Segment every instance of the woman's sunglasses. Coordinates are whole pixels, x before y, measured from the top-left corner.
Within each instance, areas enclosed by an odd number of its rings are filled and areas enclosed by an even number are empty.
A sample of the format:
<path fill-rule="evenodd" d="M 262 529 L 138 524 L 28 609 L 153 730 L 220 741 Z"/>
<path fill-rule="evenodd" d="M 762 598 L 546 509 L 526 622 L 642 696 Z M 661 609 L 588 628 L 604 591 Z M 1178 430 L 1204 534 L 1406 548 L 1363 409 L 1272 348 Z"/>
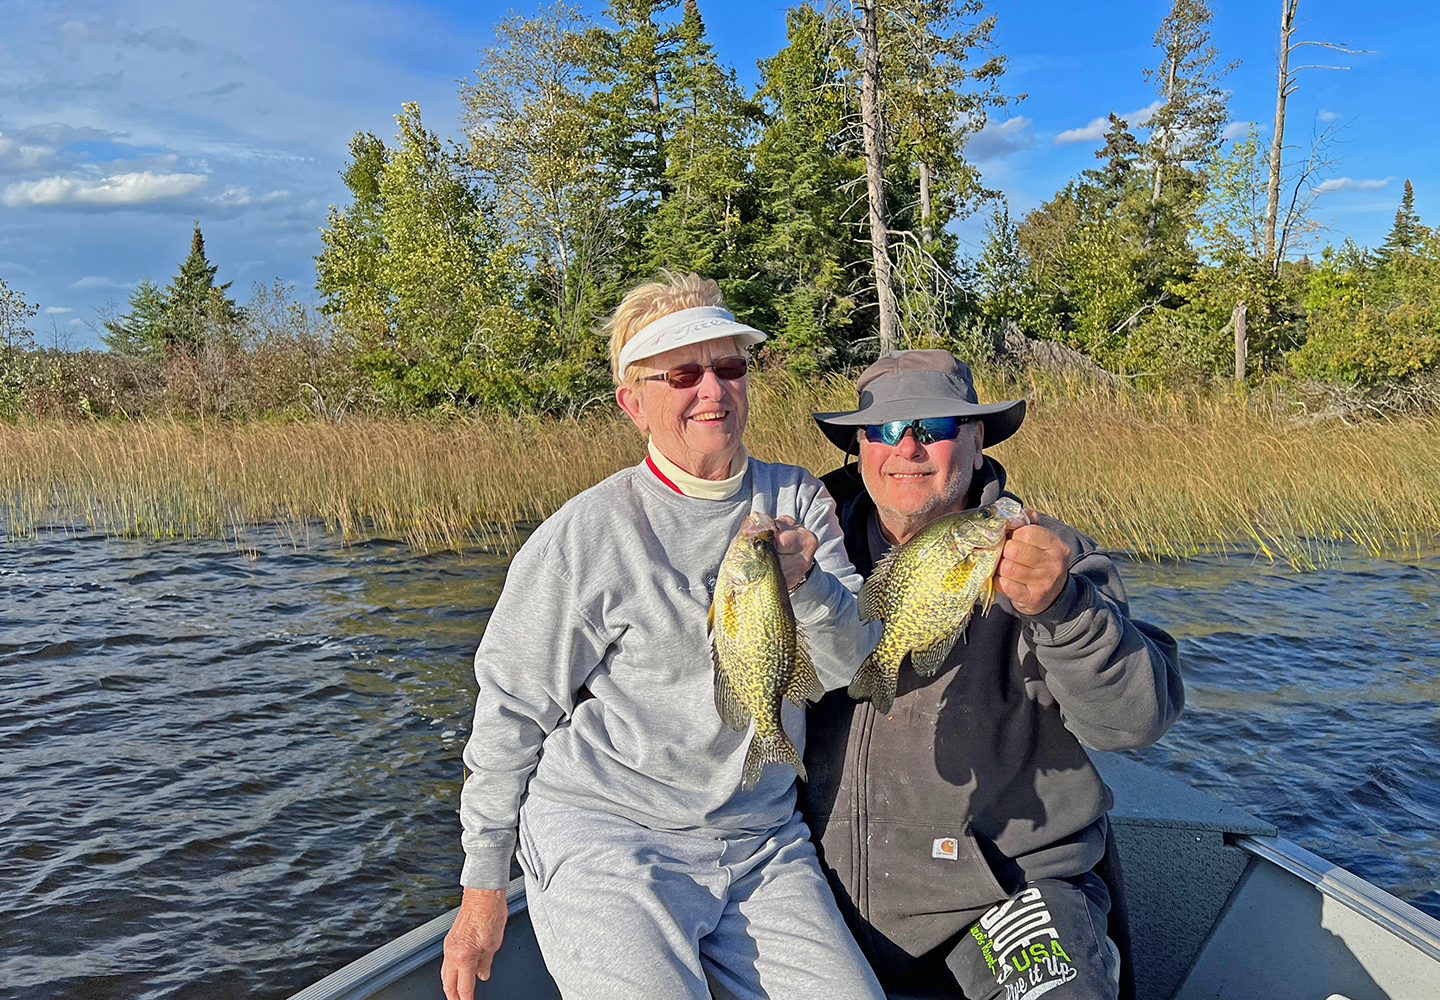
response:
<path fill-rule="evenodd" d="M 960 426 L 972 421 L 955 417 L 939 417 L 912 420 L 901 420 L 864 426 L 866 439 L 873 443 L 882 443 L 893 446 L 899 443 L 907 430 L 912 430 L 917 442 L 923 446 L 939 441 L 956 439 Z"/>
<path fill-rule="evenodd" d="M 665 380 L 673 389 L 688 389 L 698 385 L 707 369 L 713 370 L 718 379 L 733 381 L 745 377 L 748 370 L 748 361 L 746 357 L 737 356 L 721 359 L 709 365 L 703 365 L 696 363 L 687 363 L 670 368 L 665 373 L 643 377 L 641 381 L 652 381 Z"/>

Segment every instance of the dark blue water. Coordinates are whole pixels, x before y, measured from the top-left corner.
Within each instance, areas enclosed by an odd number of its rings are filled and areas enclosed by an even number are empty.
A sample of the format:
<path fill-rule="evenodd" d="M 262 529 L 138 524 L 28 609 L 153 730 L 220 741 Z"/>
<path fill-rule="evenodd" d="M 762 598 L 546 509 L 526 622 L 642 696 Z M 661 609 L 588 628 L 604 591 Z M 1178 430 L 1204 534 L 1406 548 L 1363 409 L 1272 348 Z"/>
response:
<path fill-rule="evenodd" d="M 468 661 L 503 581 L 504 558 L 486 554 L 416 556 L 400 543 L 374 542 L 344 548 L 322 532 L 300 549 L 257 531 L 247 552 L 219 542 L 139 542 L 61 534 L 0 546 L 0 993 L 12 998 L 281 998 L 455 903 L 460 860 L 455 809 L 473 688 Z M 1168 626 L 1182 642 L 1190 701 L 1185 715 L 1160 745 L 1135 755 L 1277 824 L 1285 835 L 1440 917 L 1440 557 L 1348 561 L 1344 569 L 1298 574 L 1237 558 L 1125 566 L 1137 614 Z"/>

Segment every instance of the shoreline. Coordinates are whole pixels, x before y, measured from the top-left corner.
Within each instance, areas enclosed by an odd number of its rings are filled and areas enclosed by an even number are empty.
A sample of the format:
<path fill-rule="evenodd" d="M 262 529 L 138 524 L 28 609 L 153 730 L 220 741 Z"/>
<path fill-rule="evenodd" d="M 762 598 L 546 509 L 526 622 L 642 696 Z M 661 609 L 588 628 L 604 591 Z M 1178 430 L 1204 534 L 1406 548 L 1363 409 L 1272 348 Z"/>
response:
<path fill-rule="evenodd" d="M 316 521 L 347 538 L 375 535 L 402 540 L 417 550 L 513 547 L 517 525 L 543 519 L 578 492 L 644 457 L 644 440 L 622 416 L 607 412 L 576 418 L 469 418 L 442 422 L 352 418 L 343 423 L 33 422 L 8 426 L 0 442 L 0 511 L 7 539 L 27 537 L 49 524 L 71 524 L 118 537 L 243 538 L 256 525 L 289 525 L 301 532 Z M 1020 434 L 987 451 L 1008 469 L 1008 485 L 1029 504 L 1076 526 L 1105 546 L 1144 559 L 1186 558 L 1206 552 L 1252 551 L 1301 569 L 1328 564 L 1337 548 L 1352 544 L 1372 554 L 1419 552 L 1440 534 L 1440 419 L 1420 415 L 1356 424 L 1296 425 L 1261 407 L 1202 397 L 1123 397 L 1045 392 L 1039 387 Z M 756 380 L 745 444 L 755 458 L 802 465 L 818 475 L 838 466 L 843 456 L 819 434 L 808 413 L 852 405 L 849 386 L 834 379 L 807 385 L 788 380 Z M 1025 387 L 1000 384 L 983 399 Z"/>

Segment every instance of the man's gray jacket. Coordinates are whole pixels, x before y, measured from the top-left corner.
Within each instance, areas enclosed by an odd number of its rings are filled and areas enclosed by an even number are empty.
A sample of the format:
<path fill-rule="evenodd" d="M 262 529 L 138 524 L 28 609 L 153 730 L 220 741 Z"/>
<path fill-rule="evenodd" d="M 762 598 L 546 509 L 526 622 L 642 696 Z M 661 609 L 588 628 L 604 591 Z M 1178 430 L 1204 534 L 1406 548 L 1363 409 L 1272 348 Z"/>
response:
<path fill-rule="evenodd" d="M 1081 746 L 1114 751 L 1147 746 L 1168 730 L 1184 703 L 1175 641 L 1163 631 L 1129 617 L 1127 598 L 1113 562 L 1090 538 L 1044 514 L 1039 522 L 1059 535 L 1072 550 L 1068 584 L 1050 608 L 1035 617 L 1021 616 L 999 593 L 987 617 L 977 612 L 939 673 L 925 679 L 903 664 L 891 714 L 881 717 L 868 701 L 854 703 L 843 690 L 832 692 L 810 711 L 806 763 L 810 778 L 800 801 L 843 913 L 882 979 L 906 973 L 1028 880 L 1074 877 L 1094 868 L 1104 851 L 1111 795 Z M 823 479 L 838 504 L 848 555 L 866 578 L 887 547 L 874 516 L 876 510 L 853 468 L 836 470 Z M 987 456 L 972 485 L 970 502 L 979 507 L 1006 495 L 1004 469 Z"/>

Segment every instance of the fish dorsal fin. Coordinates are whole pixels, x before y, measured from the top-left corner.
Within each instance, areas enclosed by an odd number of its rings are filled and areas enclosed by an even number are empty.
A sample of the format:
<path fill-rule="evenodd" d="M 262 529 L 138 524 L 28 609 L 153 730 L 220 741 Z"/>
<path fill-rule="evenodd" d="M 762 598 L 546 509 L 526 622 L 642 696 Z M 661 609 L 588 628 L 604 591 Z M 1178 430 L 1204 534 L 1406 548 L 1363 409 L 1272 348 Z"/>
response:
<path fill-rule="evenodd" d="M 938 672 L 956 644 L 964 626 L 942 639 L 938 643 L 926 649 L 912 650 L 910 660 L 912 668 L 918 676 L 929 677 Z"/>
<path fill-rule="evenodd" d="M 824 693 L 824 689 L 817 676 L 804 634 L 797 623 L 794 666 L 790 683 L 785 692 L 785 697 L 802 709 L 807 702 L 818 702 Z"/>
<path fill-rule="evenodd" d="M 744 708 L 720 663 L 718 644 L 712 642 L 712 656 L 714 660 L 714 698 L 717 712 L 723 721 L 735 731 L 742 731 L 747 727 L 751 714 Z"/>
<path fill-rule="evenodd" d="M 859 599 L 859 612 L 861 621 L 866 622 L 886 618 L 888 614 L 887 589 L 888 578 L 896 563 L 900 546 L 891 548 L 874 567 L 871 574 L 863 583 Z"/>

